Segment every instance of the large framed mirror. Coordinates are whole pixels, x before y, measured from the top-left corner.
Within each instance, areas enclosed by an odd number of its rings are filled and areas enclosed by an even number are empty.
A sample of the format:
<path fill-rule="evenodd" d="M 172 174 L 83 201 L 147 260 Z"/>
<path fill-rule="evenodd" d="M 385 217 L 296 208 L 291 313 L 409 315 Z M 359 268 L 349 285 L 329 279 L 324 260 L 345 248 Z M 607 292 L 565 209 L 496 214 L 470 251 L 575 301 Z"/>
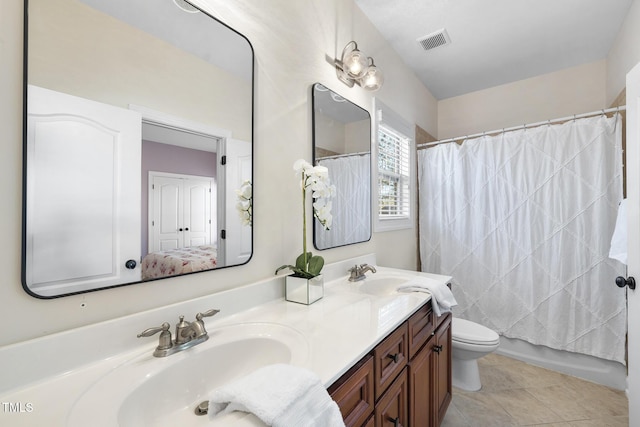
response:
<path fill-rule="evenodd" d="M 247 263 L 252 253 L 252 169 L 254 56 L 252 46 L 243 35 L 183 0 L 25 0 L 25 80 L 23 285 L 28 294 L 45 299 Z"/>
<path fill-rule="evenodd" d="M 314 221 L 314 246 L 320 250 L 364 242 L 370 240 L 372 231 L 371 224 L 371 119 L 368 111 L 354 104 L 321 84 L 317 83 L 312 86 L 312 98 L 313 112 L 312 117 L 314 164 L 327 167 L 331 183 L 336 186 L 336 195 L 332 202 L 333 223 L 330 230 L 325 230 L 317 220 Z"/>

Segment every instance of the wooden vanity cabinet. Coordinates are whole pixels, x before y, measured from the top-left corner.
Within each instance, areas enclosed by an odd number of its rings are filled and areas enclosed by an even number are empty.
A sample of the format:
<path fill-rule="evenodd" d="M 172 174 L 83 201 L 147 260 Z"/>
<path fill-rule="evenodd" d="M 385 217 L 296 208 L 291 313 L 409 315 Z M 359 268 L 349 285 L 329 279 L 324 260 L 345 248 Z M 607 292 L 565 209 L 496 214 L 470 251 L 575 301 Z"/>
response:
<path fill-rule="evenodd" d="M 438 427 L 441 423 L 452 397 L 451 388 L 451 313 L 435 317 L 430 303 L 426 303 L 405 322 L 390 334 L 328 389 L 330 395 L 337 402 L 347 427 Z"/>

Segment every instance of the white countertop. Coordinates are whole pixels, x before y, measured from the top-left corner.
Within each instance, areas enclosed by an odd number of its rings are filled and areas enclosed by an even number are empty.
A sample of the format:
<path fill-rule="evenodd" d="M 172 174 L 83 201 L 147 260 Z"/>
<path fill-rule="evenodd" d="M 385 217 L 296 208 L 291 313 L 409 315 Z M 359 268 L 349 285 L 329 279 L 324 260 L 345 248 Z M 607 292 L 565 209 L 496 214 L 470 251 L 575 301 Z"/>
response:
<path fill-rule="evenodd" d="M 252 322 L 274 323 L 294 329 L 304 336 L 308 349 L 306 356 L 295 363 L 316 373 L 325 386 L 329 386 L 384 338 L 426 302 L 430 300 L 430 294 L 417 292 L 379 296 L 358 292 L 359 283 L 349 283 L 346 276 L 325 283 L 325 297 L 309 306 L 285 301 L 281 298 L 260 304 L 224 317 L 207 319 L 206 325 L 210 333 L 223 326 Z M 148 339 L 132 349 L 52 376 L 0 394 L 0 403 L 8 402 L 14 405 L 9 413 L 0 409 L 0 425 L 25 426 L 66 426 L 69 412 L 84 391 L 110 371 L 129 360 L 144 354 L 150 355 L 157 344 L 157 337 Z M 199 420 L 193 425 L 231 426 L 264 426 L 257 418 L 247 414 L 235 413 L 211 421 L 206 417 L 193 417 Z M 444 276 L 378 267 L 378 276 L 391 273 L 426 276 L 444 282 L 450 280 L 449 276 Z M 42 355 L 40 363 L 46 363 L 47 355 Z M 0 352 L 0 363 L 7 363 L 3 360 Z M 102 425 L 97 418 L 95 426 Z M 2 369 L 12 369 L 5 365 Z M 159 364 L 163 359 L 156 359 Z"/>

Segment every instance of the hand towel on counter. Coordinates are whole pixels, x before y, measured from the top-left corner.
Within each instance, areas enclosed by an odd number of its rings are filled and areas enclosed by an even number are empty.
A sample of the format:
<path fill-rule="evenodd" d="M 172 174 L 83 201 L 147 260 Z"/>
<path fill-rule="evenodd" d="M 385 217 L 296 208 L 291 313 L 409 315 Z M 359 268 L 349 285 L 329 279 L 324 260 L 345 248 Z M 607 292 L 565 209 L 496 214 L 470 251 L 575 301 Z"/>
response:
<path fill-rule="evenodd" d="M 209 415 L 212 420 L 217 414 L 239 411 L 252 413 L 269 426 L 278 427 L 344 427 L 344 423 L 338 406 L 331 398 L 317 376 L 309 370 L 286 364 L 274 364 L 259 369 L 248 375 L 215 390 L 210 397 L 209 408 Z"/>
<path fill-rule="evenodd" d="M 438 317 L 447 312 L 450 312 L 452 307 L 457 305 L 457 302 L 450 289 L 446 284 L 423 277 L 417 276 L 417 277 L 396 288 L 400 292 L 426 292 L 431 294 L 432 300 L 432 306 L 435 313 Z"/>

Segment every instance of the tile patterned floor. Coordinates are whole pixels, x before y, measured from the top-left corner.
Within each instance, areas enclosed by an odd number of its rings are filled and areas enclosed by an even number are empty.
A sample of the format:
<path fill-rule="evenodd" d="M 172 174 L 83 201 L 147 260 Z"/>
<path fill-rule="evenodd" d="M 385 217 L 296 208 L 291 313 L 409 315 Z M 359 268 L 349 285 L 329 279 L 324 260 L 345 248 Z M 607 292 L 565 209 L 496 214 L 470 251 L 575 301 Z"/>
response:
<path fill-rule="evenodd" d="M 491 354 L 479 360 L 483 388 L 478 392 L 467 392 L 454 388 L 452 401 L 441 427 L 505 427 L 528 426 L 563 427 L 628 427 L 628 403 L 624 391 L 619 391 L 566 375 L 534 366 L 496 354 Z"/>

